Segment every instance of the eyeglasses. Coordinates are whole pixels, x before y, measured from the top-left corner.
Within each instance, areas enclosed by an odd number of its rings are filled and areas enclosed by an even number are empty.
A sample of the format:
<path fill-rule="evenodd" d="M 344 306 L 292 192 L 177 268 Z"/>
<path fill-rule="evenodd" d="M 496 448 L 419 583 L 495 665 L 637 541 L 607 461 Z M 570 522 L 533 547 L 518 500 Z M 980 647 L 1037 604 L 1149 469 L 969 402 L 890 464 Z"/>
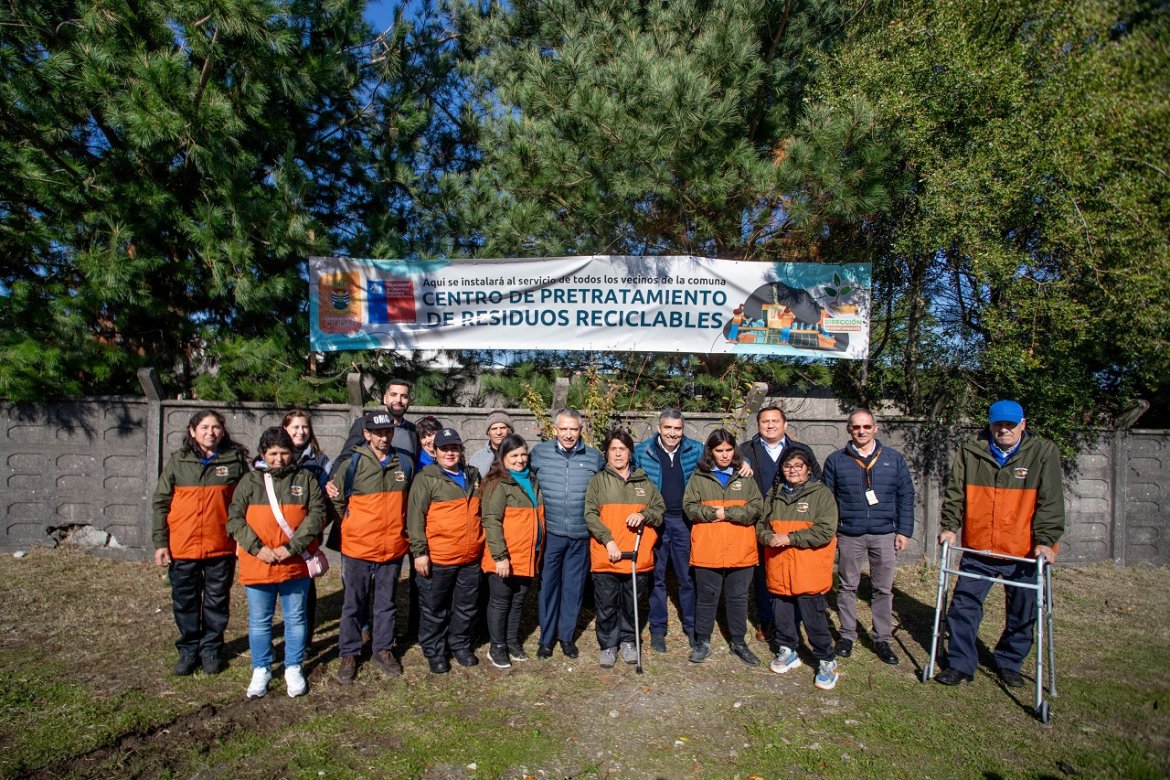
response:
<path fill-rule="evenodd" d="M 783 471 L 800 471 L 808 468 L 808 465 L 802 462 L 796 462 L 794 463 L 788 463 L 783 465 Z"/>
<path fill-rule="evenodd" d="M 851 430 L 857 431 L 860 430 L 872 430 L 875 426 L 871 424 L 855 424 L 850 426 Z"/>

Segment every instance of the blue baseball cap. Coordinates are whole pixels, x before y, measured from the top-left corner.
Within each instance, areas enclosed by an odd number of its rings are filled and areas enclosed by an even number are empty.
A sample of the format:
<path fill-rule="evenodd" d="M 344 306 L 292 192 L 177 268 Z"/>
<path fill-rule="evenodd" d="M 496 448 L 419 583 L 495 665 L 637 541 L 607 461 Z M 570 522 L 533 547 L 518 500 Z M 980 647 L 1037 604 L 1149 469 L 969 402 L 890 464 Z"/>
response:
<path fill-rule="evenodd" d="M 1008 422 L 1016 425 L 1024 419 L 1024 411 L 1022 407 L 1018 402 L 1011 400 L 1001 400 L 992 404 L 989 410 L 988 421 L 991 425 L 998 422 Z"/>

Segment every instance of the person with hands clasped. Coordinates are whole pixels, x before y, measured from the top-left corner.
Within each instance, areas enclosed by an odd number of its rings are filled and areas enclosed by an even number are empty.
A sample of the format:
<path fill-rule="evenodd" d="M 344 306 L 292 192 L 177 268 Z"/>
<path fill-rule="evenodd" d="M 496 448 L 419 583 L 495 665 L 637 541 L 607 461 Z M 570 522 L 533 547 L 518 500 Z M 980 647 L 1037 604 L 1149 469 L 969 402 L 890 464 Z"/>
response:
<path fill-rule="evenodd" d="M 302 553 L 315 546 L 325 515 L 325 502 L 318 475 L 293 463 L 294 441 L 282 427 L 271 427 L 262 434 L 258 448 L 266 468 L 246 474 L 235 492 L 230 508 L 227 529 L 238 545 L 239 579 L 245 587 L 249 610 L 248 638 L 252 659 L 253 675 L 246 694 L 250 698 L 264 697 L 271 678 L 272 648 L 272 625 L 277 598 L 281 603 L 285 641 L 284 669 L 288 695 L 293 698 L 304 694 L 307 687 L 301 668 L 308 632 L 306 605 L 311 578 Z"/>
<path fill-rule="evenodd" d="M 524 438 L 513 434 L 501 440 L 492 464 L 480 487 L 482 523 L 485 543 L 481 566 L 487 576 L 489 592 L 487 619 L 490 642 L 488 657 L 494 667 L 509 668 L 512 661 L 528 660 L 519 636 L 522 608 L 533 581 L 539 570 L 544 541 L 544 505 L 539 486 L 528 468 L 528 449 Z"/>
<path fill-rule="evenodd" d="M 444 427 L 434 435 L 435 463 L 423 467 L 412 483 L 407 512 L 407 527 L 419 595 L 419 641 L 432 673 L 441 674 L 450 671 L 449 654 L 463 667 L 475 666 L 479 662 L 473 651 L 473 634 L 479 590 L 480 566 L 484 543 L 484 533 L 481 520 L 479 487 L 480 475 L 476 467 L 466 465 L 463 445 L 458 431 Z"/>
<path fill-rule="evenodd" d="M 772 600 L 774 618 L 773 643 L 778 649 L 770 667 L 773 672 L 782 674 L 802 665 L 796 650 L 799 644 L 796 616 L 798 608 L 812 650 L 819 663 L 815 679 L 816 687 L 827 690 L 835 687 L 838 677 L 835 653 L 828 625 L 825 594 L 832 586 L 834 557 L 836 549 L 837 507 L 834 497 L 824 484 L 812 477 L 812 465 L 807 454 L 797 448 L 784 452 L 770 495 L 766 513 L 757 525 L 758 540 L 764 545 L 766 581 Z"/>
<path fill-rule="evenodd" d="M 645 594 L 654 565 L 653 547 L 657 537 L 654 527 L 661 525 L 666 506 L 661 494 L 642 469 L 633 467 L 631 461 L 634 445 L 632 437 L 623 430 L 612 430 L 603 439 L 601 448 L 606 460 L 606 467 L 593 476 L 586 493 L 584 519 L 591 536 L 590 553 L 594 590 L 596 632 L 600 649 L 599 664 L 606 668 L 614 667 L 619 648 L 624 661 L 630 665 L 639 662 L 634 637 L 642 628 L 634 624 L 634 584 L 630 568 L 637 570 L 637 593 Z M 621 559 L 622 553 L 634 551 L 639 533 L 643 535 L 633 567 Z"/>
<path fill-rule="evenodd" d="M 230 612 L 230 592 L 235 569 L 236 544 L 227 533 L 228 509 L 238 481 L 249 471 L 247 451 L 234 442 L 226 430 L 224 416 L 208 408 L 192 414 L 182 447 L 170 456 L 161 474 L 153 497 L 152 536 L 155 564 L 167 568 L 171 585 L 174 616 L 180 636 L 176 644 L 180 656 L 172 672 L 179 677 L 192 674 L 200 662 L 205 674 L 218 674 L 222 669 L 221 651 Z"/>
<path fill-rule="evenodd" d="M 724 595 L 731 652 L 751 667 L 758 665 L 759 660 L 746 644 L 748 597 L 755 567 L 759 560 L 755 527 L 763 509 L 763 500 L 754 479 L 739 475 L 743 459 L 737 450 L 735 437 L 726 429 L 717 429 L 708 436 L 697 468 L 687 485 L 683 498 L 683 508 L 691 524 L 690 565 L 694 574 L 696 590 L 695 644 L 689 656 L 691 662 L 702 663 L 710 655 L 710 639 L 714 628 L 720 593 Z"/>

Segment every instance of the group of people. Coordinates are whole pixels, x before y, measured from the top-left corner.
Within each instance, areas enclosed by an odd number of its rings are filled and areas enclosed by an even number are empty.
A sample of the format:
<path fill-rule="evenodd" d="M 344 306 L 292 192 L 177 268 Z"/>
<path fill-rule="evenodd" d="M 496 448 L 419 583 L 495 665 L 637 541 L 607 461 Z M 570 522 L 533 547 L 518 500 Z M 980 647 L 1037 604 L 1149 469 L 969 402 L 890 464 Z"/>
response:
<path fill-rule="evenodd" d="M 758 433 L 742 445 L 728 429 L 716 429 L 701 443 L 684 435 L 683 415 L 675 408 L 661 412 L 655 434 L 637 444 L 625 429 L 607 431 L 596 449 L 584 444 L 582 415 L 571 407 L 555 411 L 553 437 L 529 448 L 504 410 L 488 414 L 486 446 L 468 457 L 459 432 L 430 417 L 407 421 L 411 385 L 396 378 L 387 385 L 382 407 L 357 419 L 336 463 L 322 455 L 307 410 L 293 410 L 260 437 L 255 469 L 213 409 L 192 415 L 183 446 L 166 462 L 154 498 L 153 535 L 156 564 L 168 567 L 179 639 L 175 675 L 219 673 L 232 579 L 237 572 L 247 595 L 253 675 L 246 695 L 263 697 L 271 684 L 273 612 L 279 598 L 285 624 L 284 673 L 289 697 L 307 691 L 301 665 L 313 622 L 321 542 L 341 551 L 344 592 L 339 634 L 338 682 L 353 683 L 366 642 L 372 664 L 389 677 L 403 674 L 396 646 L 397 586 L 406 565 L 417 604 L 418 640 L 432 674 L 475 665 L 480 620 L 487 625 L 489 662 L 499 669 L 527 659 L 520 632 L 521 612 L 532 587 L 538 587 L 539 657 L 578 657 L 577 624 L 591 573 L 600 666 L 639 662 L 637 616 L 646 615 L 653 651 L 667 653 L 668 568 L 677 582 L 678 609 L 691 663 L 708 661 L 722 599 L 730 653 L 751 667 L 762 663 L 746 642 L 753 589 L 759 629 L 773 656 L 768 668 L 782 675 L 800 666 L 800 626 L 816 661 L 814 685 L 831 690 L 838 682 L 837 658 L 849 658 L 858 639 L 856 603 L 861 571 L 867 562 L 872 586 L 873 650 L 884 663 L 898 664 L 893 642 L 892 588 L 897 553 L 905 549 L 914 533 L 914 484 L 904 457 L 877 438 L 878 422 L 870 410 L 856 409 L 847 418 L 848 443 L 819 464 L 810 447 L 789 437 L 783 410 L 769 405 L 757 413 Z M 988 428 L 959 451 L 946 492 L 940 539 L 982 551 L 1052 559 L 1064 524 L 1059 454 L 1051 443 L 1027 433 L 1022 407 L 1013 401 L 999 401 L 990 410 Z M 989 582 L 960 579 L 949 611 L 950 662 L 937 681 L 951 686 L 973 678 L 976 635 Z M 1023 685 L 1019 666 L 1030 650 L 1036 612 L 1034 591 L 1010 587 L 1007 626 L 994 655 L 1004 684 Z M 1011 563 L 968 551 L 960 568 L 1012 580 L 1032 577 L 1027 560 Z M 832 642 L 827 601 L 837 563 L 839 638 Z M 648 616 L 634 600 L 648 600 Z"/>

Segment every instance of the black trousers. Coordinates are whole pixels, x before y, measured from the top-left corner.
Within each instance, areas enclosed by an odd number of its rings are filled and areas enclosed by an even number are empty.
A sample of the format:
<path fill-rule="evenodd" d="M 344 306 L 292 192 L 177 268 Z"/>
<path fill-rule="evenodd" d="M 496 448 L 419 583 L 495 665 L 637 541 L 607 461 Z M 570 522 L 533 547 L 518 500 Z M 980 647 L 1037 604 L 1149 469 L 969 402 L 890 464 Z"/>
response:
<path fill-rule="evenodd" d="M 774 594 L 772 599 L 774 618 L 773 645 L 785 646 L 794 650 L 799 646 L 797 619 L 799 617 L 803 625 L 814 655 L 819 660 L 833 660 L 835 655 L 827 617 L 827 605 L 824 594 L 792 596 L 782 596 Z"/>
<path fill-rule="evenodd" d="M 418 640 L 427 658 L 446 658 L 451 650 L 471 650 L 473 643 L 472 634 L 476 618 L 481 566 L 475 561 L 464 565 L 443 565 L 431 563 L 429 576 L 416 576 L 419 606 Z"/>
<path fill-rule="evenodd" d="M 623 642 L 635 642 L 633 578 L 629 575 L 600 572 L 593 572 L 596 633 L 600 649 L 614 648 Z M 639 608 L 639 623 L 644 625 L 648 618 L 646 607 L 648 603 L 652 572 L 637 574 L 637 585 Z"/>
<path fill-rule="evenodd" d="M 502 578 L 494 573 L 489 573 L 487 578 L 489 594 L 487 610 L 487 621 L 490 640 L 493 645 L 514 645 L 519 644 L 520 623 L 523 604 L 532 584 L 533 578 L 516 576 Z"/>
<path fill-rule="evenodd" d="M 192 559 L 172 560 L 168 570 L 171 582 L 174 617 L 180 634 L 176 647 L 183 658 L 193 659 L 197 656 L 208 659 L 219 659 L 222 650 L 224 634 L 229 621 L 231 588 L 234 576 L 236 557 L 231 555 L 205 559 Z"/>
<path fill-rule="evenodd" d="M 731 644 L 737 645 L 743 642 L 747 629 L 747 612 L 749 591 L 753 578 L 754 567 L 719 569 L 692 567 L 696 589 L 696 605 L 695 634 L 697 639 L 709 641 L 715 626 L 720 595 L 724 595 L 727 624 Z"/>

